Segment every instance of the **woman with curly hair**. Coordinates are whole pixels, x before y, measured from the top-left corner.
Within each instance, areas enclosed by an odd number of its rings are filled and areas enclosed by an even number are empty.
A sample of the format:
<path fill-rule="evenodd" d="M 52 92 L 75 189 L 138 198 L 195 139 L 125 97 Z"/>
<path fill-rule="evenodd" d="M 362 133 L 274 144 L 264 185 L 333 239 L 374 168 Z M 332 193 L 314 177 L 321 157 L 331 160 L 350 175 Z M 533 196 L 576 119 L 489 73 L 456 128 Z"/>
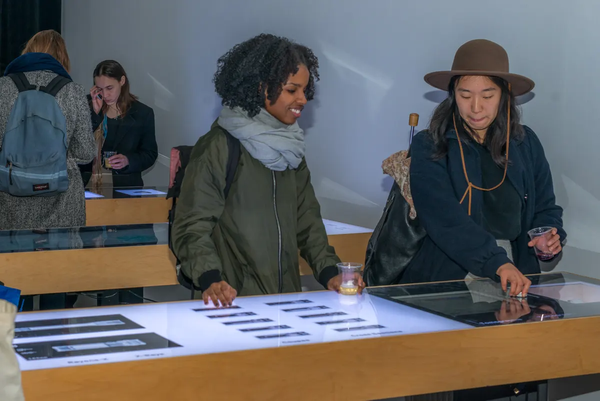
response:
<path fill-rule="evenodd" d="M 315 81 L 319 79 L 317 58 L 309 48 L 274 35 L 262 34 L 234 47 L 218 60 L 218 68 L 214 78 L 216 92 L 221 96 L 223 107 L 219 117 L 213 124 L 210 131 L 199 139 L 193 150 L 182 185 L 172 235 L 174 249 L 181 262 L 182 271 L 200 290 L 205 303 L 211 300 L 217 306 L 229 306 L 237 294 L 252 295 L 301 291 L 299 271 L 298 250 L 314 271 L 314 275 L 323 286 L 337 291 L 341 283 L 336 264 L 340 261 L 329 244 L 305 158 L 304 134 L 297 122 L 306 103 L 313 99 Z M 239 140 L 241 151 L 238 165 L 229 194 L 225 194 L 229 148 L 227 135 Z"/>

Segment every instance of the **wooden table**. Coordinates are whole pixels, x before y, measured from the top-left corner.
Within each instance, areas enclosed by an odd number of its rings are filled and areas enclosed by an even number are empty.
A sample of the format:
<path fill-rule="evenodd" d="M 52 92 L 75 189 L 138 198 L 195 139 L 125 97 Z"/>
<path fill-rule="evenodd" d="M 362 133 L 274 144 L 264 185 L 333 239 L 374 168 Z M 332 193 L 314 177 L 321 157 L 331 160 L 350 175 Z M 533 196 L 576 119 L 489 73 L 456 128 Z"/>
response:
<path fill-rule="evenodd" d="M 23 295 L 74 292 L 143 287 L 177 284 L 175 264 L 175 259 L 166 244 L 168 233 L 167 224 L 147 225 L 85 227 L 65 229 L 6 231 L 0 232 L 0 276 L 7 285 L 21 290 Z"/>
<path fill-rule="evenodd" d="M 121 198 L 112 199 L 106 197 L 104 198 L 86 200 L 86 226 L 93 226 L 133 224 L 147 224 L 168 222 L 168 213 L 172 205 L 172 199 L 167 199 L 163 197 Z M 364 263 L 367 246 L 371 233 L 360 227 L 357 233 L 350 229 L 348 234 L 337 234 L 329 235 L 329 242 L 335 249 L 342 261 Z M 312 275 L 312 271 L 305 261 L 300 258 L 300 270 L 302 275 Z"/>
<path fill-rule="evenodd" d="M 32 252 L 14 253 L 0 253 L 0 275 L 7 286 L 21 289 L 23 295 L 91 291 L 114 289 L 158 286 L 178 284 L 176 276 L 175 261 L 167 245 L 150 245 L 135 247 L 120 247 Z"/>
<path fill-rule="evenodd" d="M 62 401 L 86 399 L 93 400 L 119 399 L 128 400 L 291 400 L 367 400 L 532 381 L 600 373 L 600 317 L 581 318 L 405 335 L 250 350 L 175 357 L 53 369 L 25 371 L 22 376 L 27 400 Z M 110 308 L 105 313 L 116 313 L 117 309 Z"/>
<path fill-rule="evenodd" d="M 23 295 L 88 291 L 174 285 L 178 284 L 175 265 L 176 261 L 167 245 L 145 245 L 143 246 L 132 246 L 41 251 L 29 252 L 0 253 L 0 276 L 5 285 L 21 289 Z M 332 235 L 328 238 L 343 261 L 363 262 L 370 233 Z M 301 274 L 312 275 L 312 271 L 301 258 Z"/>
<path fill-rule="evenodd" d="M 23 384 L 27 400 L 66 401 L 119 399 L 144 400 L 283 400 L 370 400 L 410 395 L 600 373 L 600 317 L 445 332 L 268 349 L 77 367 L 23 372 Z"/>
<path fill-rule="evenodd" d="M 178 284 L 175 267 L 175 259 L 167 245 L 149 245 L 132 248 L 124 247 L 15 253 L 0 254 L 0 276 L 7 286 L 21 289 L 23 295 L 33 295 L 51 293 L 76 292 L 100 290 L 174 285 Z M 330 235 L 330 242 L 334 245 L 341 259 L 345 261 L 364 261 L 364 251 L 370 235 L 362 234 Z M 303 259 L 300 259 L 300 271 L 302 275 L 313 275 L 312 271 Z"/>
<path fill-rule="evenodd" d="M 112 199 L 108 198 L 92 199 L 86 200 L 86 226 L 92 226 L 112 225 L 135 224 L 148 224 L 168 221 L 168 213 L 171 208 L 172 200 L 161 197 L 146 197 L 142 198 L 118 198 Z"/>

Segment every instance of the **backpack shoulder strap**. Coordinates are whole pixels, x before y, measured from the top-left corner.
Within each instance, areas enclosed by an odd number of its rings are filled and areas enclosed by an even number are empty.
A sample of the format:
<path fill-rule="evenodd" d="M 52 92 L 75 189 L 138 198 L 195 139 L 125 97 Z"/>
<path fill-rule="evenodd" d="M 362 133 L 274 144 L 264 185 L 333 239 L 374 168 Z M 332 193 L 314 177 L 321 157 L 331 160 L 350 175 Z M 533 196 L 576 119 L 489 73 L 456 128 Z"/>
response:
<path fill-rule="evenodd" d="M 225 199 L 227 199 L 230 190 L 234 179 L 239 162 L 241 152 L 240 143 L 239 139 L 235 138 L 227 131 L 223 130 L 225 134 L 227 139 L 228 149 L 228 160 L 226 168 L 226 185 L 224 191 Z"/>
<path fill-rule="evenodd" d="M 36 89 L 36 85 L 31 85 L 23 72 L 21 72 L 17 73 L 10 74 L 7 76 L 12 79 L 16 86 L 19 92 L 22 92 Z"/>
<path fill-rule="evenodd" d="M 47 93 L 55 97 L 57 94 L 64 86 L 72 81 L 71 79 L 64 77 L 58 74 L 48 85 L 40 87 L 40 91 Z"/>

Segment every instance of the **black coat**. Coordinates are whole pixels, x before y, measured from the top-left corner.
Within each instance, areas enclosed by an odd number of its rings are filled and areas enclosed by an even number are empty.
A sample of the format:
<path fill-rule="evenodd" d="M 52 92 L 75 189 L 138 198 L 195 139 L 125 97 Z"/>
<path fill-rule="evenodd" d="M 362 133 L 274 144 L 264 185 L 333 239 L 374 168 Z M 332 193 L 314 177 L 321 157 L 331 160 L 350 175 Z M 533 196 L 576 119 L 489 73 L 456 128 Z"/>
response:
<path fill-rule="evenodd" d="M 510 263 L 505 250 L 498 246 L 494 237 L 482 227 L 482 216 L 483 196 L 481 191 L 473 190 L 471 217 L 467 213 L 468 199 L 461 205 L 459 201 L 467 189 L 456 133 L 452 130 L 447 133 L 448 143 L 448 155 L 438 160 L 433 160 L 434 146 L 427 132 L 420 133 L 414 137 L 411 149 L 410 184 L 415 207 L 420 221 L 427 233 L 419 250 L 405 271 L 402 282 L 425 282 L 463 279 L 468 273 L 495 279 L 497 268 L 506 263 Z M 507 178 L 522 197 L 522 233 L 512 244 L 515 265 L 524 274 L 540 273 L 540 267 L 533 248 L 528 247 L 528 230 L 536 227 L 549 226 L 556 227 L 563 243 L 566 237 L 562 220 L 562 208 L 556 205 L 551 172 L 539 139 L 531 129 L 524 126 L 525 136 L 522 141 L 511 140 Z M 465 143 L 463 147 L 468 175 L 474 185 L 481 186 L 482 182 L 479 154 L 474 145 Z"/>
<path fill-rule="evenodd" d="M 111 149 L 102 149 L 113 151 L 126 156 L 129 161 L 129 165 L 121 170 L 113 170 L 113 187 L 140 187 L 144 185 L 141 174 L 145 170 L 151 167 L 157 159 L 158 153 L 155 135 L 155 125 L 153 109 L 138 101 L 134 101 L 126 115 L 119 121 L 117 130 L 109 130 L 108 136 L 113 136 Z M 92 163 L 80 166 L 85 184 L 90 180 L 92 169 Z M 103 113 L 97 114 L 92 110 L 92 127 L 95 131 L 102 122 L 104 117 Z M 88 94 L 88 98 L 91 107 L 91 99 Z"/>

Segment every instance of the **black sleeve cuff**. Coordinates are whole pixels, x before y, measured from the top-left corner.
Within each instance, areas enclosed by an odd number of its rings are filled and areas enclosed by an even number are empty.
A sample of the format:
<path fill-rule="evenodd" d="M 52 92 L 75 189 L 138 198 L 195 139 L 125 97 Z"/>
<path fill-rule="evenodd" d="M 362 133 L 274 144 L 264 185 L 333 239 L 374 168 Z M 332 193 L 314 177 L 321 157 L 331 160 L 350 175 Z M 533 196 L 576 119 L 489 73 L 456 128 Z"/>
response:
<path fill-rule="evenodd" d="M 199 277 L 198 282 L 198 288 L 202 291 L 206 290 L 214 283 L 222 281 L 220 270 L 214 269 L 205 272 Z"/>
<path fill-rule="evenodd" d="M 319 281 L 322 286 L 326 289 L 327 289 L 327 285 L 329 281 L 329 280 L 338 275 L 338 270 L 337 266 L 328 266 L 323 269 L 319 275 Z"/>

